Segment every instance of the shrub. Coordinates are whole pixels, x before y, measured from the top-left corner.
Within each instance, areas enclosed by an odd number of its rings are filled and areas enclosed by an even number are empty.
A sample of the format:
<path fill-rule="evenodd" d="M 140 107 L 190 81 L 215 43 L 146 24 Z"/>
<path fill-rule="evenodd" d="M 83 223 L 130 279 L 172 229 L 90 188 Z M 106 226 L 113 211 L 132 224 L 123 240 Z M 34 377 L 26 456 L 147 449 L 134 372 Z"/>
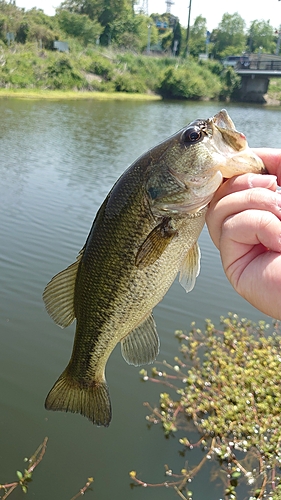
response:
<path fill-rule="evenodd" d="M 191 99 L 214 98 L 218 96 L 221 88 L 219 80 L 209 71 L 205 69 L 195 70 L 194 65 L 191 67 L 172 67 L 165 71 L 163 78 L 158 89 L 159 93 L 165 98 Z"/>
<path fill-rule="evenodd" d="M 90 64 L 87 70 L 95 74 L 100 76 L 106 80 L 110 81 L 113 77 L 114 71 L 114 66 L 112 62 L 105 57 L 101 56 L 103 55 L 96 54 Z"/>
<path fill-rule="evenodd" d="M 147 90 L 145 83 L 137 77 L 129 74 L 130 73 L 121 73 L 114 77 L 115 90 L 119 92 L 138 93 L 145 93 Z"/>
<path fill-rule="evenodd" d="M 58 89 L 71 89 L 75 88 L 79 89 L 88 87 L 88 83 L 81 73 L 73 67 L 73 63 L 67 55 L 60 55 L 48 66 L 47 73 L 47 81 L 49 88 Z"/>

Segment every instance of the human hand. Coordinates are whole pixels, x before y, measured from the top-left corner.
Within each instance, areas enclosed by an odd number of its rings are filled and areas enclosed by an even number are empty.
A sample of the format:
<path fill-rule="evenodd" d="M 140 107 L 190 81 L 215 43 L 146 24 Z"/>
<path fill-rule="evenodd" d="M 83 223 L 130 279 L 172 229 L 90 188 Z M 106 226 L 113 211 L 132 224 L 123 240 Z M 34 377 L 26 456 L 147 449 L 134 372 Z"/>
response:
<path fill-rule="evenodd" d="M 219 188 L 210 204 L 207 214 L 206 221 L 212 240 L 220 251 L 223 267 L 227 277 L 237 292 L 260 311 L 277 319 L 281 319 L 281 194 L 276 192 L 277 184 L 281 184 L 281 150 L 267 149 L 256 149 L 255 151 L 262 159 L 270 175 L 245 174 L 228 180 Z"/>

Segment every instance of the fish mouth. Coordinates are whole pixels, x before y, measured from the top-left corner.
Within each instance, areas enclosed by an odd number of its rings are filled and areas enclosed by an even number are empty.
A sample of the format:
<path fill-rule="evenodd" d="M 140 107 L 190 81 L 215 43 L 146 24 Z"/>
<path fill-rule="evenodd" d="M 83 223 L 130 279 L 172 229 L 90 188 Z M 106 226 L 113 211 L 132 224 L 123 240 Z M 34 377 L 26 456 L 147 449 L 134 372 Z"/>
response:
<path fill-rule="evenodd" d="M 226 110 L 223 109 L 211 118 L 208 121 L 208 127 L 212 137 L 211 146 L 213 154 L 215 158 L 216 167 L 221 171 L 223 178 L 227 179 L 228 178 L 245 173 L 257 173 L 261 174 L 267 172 L 262 160 L 249 148 L 246 138 L 244 134 L 236 130 L 235 126 L 228 114 Z"/>
<path fill-rule="evenodd" d="M 221 109 L 216 115 L 209 120 L 211 121 L 218 127 L 236 131 L 236 128 L 233 121 L 232 120 L 225 109 Z"/>

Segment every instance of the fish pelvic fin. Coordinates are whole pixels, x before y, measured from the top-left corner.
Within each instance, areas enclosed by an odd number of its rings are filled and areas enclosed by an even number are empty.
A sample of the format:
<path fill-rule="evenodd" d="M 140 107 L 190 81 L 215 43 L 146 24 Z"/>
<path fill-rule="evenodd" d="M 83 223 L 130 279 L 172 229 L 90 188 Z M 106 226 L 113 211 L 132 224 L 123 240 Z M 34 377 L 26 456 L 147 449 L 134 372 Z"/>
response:
<path fill-rule="evenodd" d="M 48 410 L 78 413 L 88 418 L 94 424 L 98 426 L 103 426 L 108 427 L 112 416 L 110 399 L 108 387 L 105 381 L 80 381 L 76 380 L 71 376 L 66 368 L 54 385 L 48 394 L 45 403 L 45 408 Z"/>
<path fill-rule="evenodd" d="M 188 252 L 183 260 L 180 269 L 180 274 L 179 279 L 180 283 L 187 292 L 191 291 L 194 288 L 197 276 L 199 275 L 200 269 L 200 260 L 201 254 L 199 246 L 197 241 L 193 246 Z"/>
<path fill-rule="evenodd" d="M 127 363 L 137 366 L 153 362 L 159 353 L 159 346 L 160 344 L 154 319 L 151 313 L 141 324 L 128 334 L 125 338 L 121 340 L 121 351 L 123 356 Z"/>

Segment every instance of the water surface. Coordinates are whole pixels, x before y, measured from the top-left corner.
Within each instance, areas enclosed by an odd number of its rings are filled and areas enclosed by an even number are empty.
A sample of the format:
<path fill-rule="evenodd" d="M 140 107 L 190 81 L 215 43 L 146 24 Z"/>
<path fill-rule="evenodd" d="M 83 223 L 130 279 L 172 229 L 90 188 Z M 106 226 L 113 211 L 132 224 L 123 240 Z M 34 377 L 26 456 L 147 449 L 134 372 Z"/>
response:
<path fill-rule="evenodd" d="M 161 386 L 141 383 L 138 369 L 125 364 L 118 345 L 107 364 L 107 376 L 113 407 L 113 421 L 108 429 L 98 428 L 79 415 L 47 412 L 44 408 L 45 396 L 69 360 L 73 343 L 74 325 L 63 331 L 54 324 L 45 311 L 41 296 L 45 285 L 53 275 L 73 262 L 84 243 L 98 207 L 117 178 L 142 153 L 196 118 L 207 118 L 221 109 L 218 103 L 146 102 L 53 102 L 10 100 L 0 100 L 0 226 L 1 230 L 0 277 L 0 330 L 1 334 L 0 373 L 1 398 L 0 403 L 0 483 L 14 480 L 14 470 L 24 468 L 23 458 L 32 454 L 44 437 L 50 437 L 47 452 L 36 472 L 28 495 L 39 500 L 68 500 L 82 487 L 89 476 L 94 476 L 93 492 L 87 493 L 88 497 L 103 500 L 144 499 L 163 500 L 176 497 L 170 489 L 130 489 L 128 472 L 135 468 L 146 481 L 164 482 L 164 463 L 177 472 L 184 466 L 184 460 L 179 454 L 178 434 L 174 439 L 165 440 L 159 427 L 147 430 L 143 402 L 157 404 Z M 194 319 L 200 328 L 208 316 L 218 325 L 220 315 L 225 315 L 230 310 L 254 320 L 264 319 L 263 315 L 248 304 L 234 292 L 223 274 L 218 253 L 204 228 L 200 241 L 203 265 L 195 288 L 188 296 L 176 281 L 164 299 L 154 310 L 161 341 L 161 349 L 158 359 L 172 362 L 179 348 L 173 334 L 176 329 L 187 330 Z M 232 105 L 227 108 L 237 127 L 246 134 L 251 146 L 277 146 L 281 134 L 280 109 Z M 218 489 L 196 479 L 192 488 L 198 498 L 219 499 Z M 185 457 L 196 462 L 196 453 Z M 20 492 L 12 498 L 23 498 Z"/>

